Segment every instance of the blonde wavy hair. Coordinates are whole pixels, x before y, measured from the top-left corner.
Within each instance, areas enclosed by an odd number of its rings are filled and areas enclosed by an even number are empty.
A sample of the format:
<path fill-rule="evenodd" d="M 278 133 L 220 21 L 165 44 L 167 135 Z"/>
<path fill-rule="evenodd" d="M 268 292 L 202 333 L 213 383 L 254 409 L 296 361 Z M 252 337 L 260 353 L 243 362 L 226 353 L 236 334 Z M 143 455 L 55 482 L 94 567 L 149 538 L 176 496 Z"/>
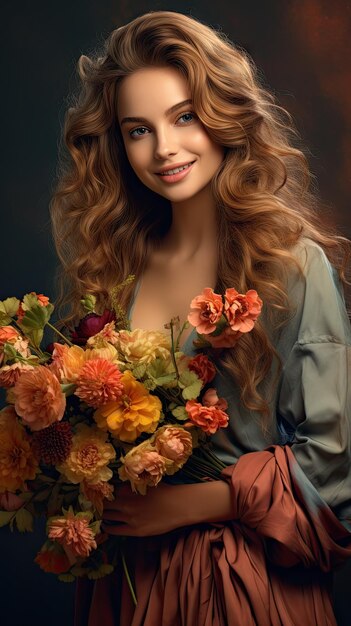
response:
<path fill-rule="evenodd" d="M 254 63 L 245 51 L 233 45 L 225 36 L 191 17 L 174 12 L 156 11 L 142 15 L 111 33 L 103 53 L 95 58 L 81 57 L 78 64 L 81 83 L 80 94 L 66 115 L 64 134 L 66 152 L 62 157 L 60 174 L 51 205 L 53 231 L 58 254 L 62 264 L 60 304 L 71 308 L 65 320 L 73 322 L 79 314 L 80 298 L 87 293 L 96 294 L 100 308 L 108 307 L 111 289 L 131 274 L 142 275 L 150 252 L 167 231 L 171 223 L 171 204 L 145 187 L 136 176 L 127 159 L 117 119 L 116 106 L 120 82 L 131 73 L 148 66 L 171 66 L 177 68 L 187 80 L 195 112 L 212 139 L 225 148 L 225 157 L 211 184 L 218 209 L 218 279 L 216 290 L 220 292 L 233 285 L 241 292 L 255 288 L 265 303 L 266 314 L 276 325 L 291 314 L 286 287 L 286 268 L 296 262 L 291 250 L 303 235 L 322 245 L 338 270 L 342 280 L 350 251 L 348 241 L 323 229 L 316 215 L 317 195 L 310 190 L 313 181 L 304 152 L 297 147 L 299 140 L 290 115 L 276 103 L 273 95 L 263 87 Z M 269 412 L 268 397 L 261 387 L 277 356 L 272 341 L 263 323 L 258 323 L 252 332 L 242 337 L 234 350 L 224 350 L 218 358 L 239 384 L 243 404 L 250 410 L 258 412 L 267 423 Z M 121 294 L 121 304 L 127 309 L 132 297 L 133 285 L 127 285 Z"/>

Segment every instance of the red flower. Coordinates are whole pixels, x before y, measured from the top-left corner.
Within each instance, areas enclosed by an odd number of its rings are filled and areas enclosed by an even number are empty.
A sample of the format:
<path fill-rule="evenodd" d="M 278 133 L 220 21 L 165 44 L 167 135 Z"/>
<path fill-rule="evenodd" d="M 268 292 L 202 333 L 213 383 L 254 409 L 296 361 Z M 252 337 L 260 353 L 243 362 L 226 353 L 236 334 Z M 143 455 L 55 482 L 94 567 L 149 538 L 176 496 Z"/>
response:
<path fill-rule="evenodd" d="M 216 368 L 206 355 L 202 354 L 198 354 L 198 355 L 190 360 L 188 367 L 191 371 L 195 372 L 197 376 L 201 379 L 204 385 L 205 385 L 213 380 L 216 374 Z"/>
<path fill-rule="evenodd" d="M 100 315 L 94 313 L 90 313 L 83 318 L 75 329 L 71 334 L 71 338 L 72 342 L 78 345 L 85 345 L 89 338 L 95 335 L 103 329 L 106 324 L 116 319 L 115 313 L 107 309 Z"/>
<path fill-rule="evenodd" d="M 48 573 L 61 574 L 67 572 L 70 568 L 70 563 L 68 558 L 64 551 L 59 547 L 52 545 L 46 549 L 45 545 L 38 554 L 34 560 L 44 571 Z"/>

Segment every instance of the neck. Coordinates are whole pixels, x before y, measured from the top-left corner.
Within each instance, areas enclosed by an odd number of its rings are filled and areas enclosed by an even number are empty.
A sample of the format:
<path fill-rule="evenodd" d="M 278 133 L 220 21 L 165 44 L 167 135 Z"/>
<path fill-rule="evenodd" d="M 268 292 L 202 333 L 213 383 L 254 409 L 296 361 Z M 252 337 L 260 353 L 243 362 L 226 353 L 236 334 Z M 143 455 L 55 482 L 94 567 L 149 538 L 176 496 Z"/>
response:
<path fill-rule="evenodd" d="M 196 197 L 177 203 L 172 203 L 172 222 L 171 227 L 164 240 L 162 247 L 181 261 L 187 261 L 206 251 L 210 254 L 213 253 L 217 245 L 217 231 L 216 208 L 209 186 L 207 186 L 196 195 Z"/>

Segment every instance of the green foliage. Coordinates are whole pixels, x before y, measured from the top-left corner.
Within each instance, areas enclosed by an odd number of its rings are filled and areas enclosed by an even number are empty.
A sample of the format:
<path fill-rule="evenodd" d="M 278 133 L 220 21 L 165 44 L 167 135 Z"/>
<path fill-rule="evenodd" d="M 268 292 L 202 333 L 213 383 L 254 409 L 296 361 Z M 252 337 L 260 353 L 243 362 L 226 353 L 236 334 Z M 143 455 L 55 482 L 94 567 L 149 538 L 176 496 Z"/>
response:
<path fill-rule="evenodd" d="M 20 532 L 29 532 L 33 531 L 33 515 L 27 510 L 23 506 L 16 512 L 15 519 L 17 527 Z"/>
<path fill-rule="evenodd" d="M 9 524 L 14 517 L 15 516 L 15 512 L 13 511 L 0 511 L 0 527 L 7 526 L 5 525 Z"/>
<path fill-rule="evenodd" d="M 186 370 L 181 373 L 179 380 L 179 385 L 182 390 L 182 395 L 185 400 L 197 399 L 200 393 L 202 386 L 202 382 L 194 372 Z"/>
<path fill-rule="evenodd" d="M 74 582 L 75 580 L 75 576 L 70 573 L 65 573 L 67 574 L 62 574 L 58 575 L 58 579 L 63 582 Z"/>
<path fill-rule="evenodd" d="M 0 301 L 0 326 L 10 325 L 13 320 L 12 318 L 16 315 L 20 302 L 17 298 L 13 297 L 3 300 L 5 301 Z"/>
<path fill-rule="evenodd" d="M 92 294 L 86 294 L 80 301 L 81 304 L 84 310 L 87 314 L 96 312 L 95 311 L 96 302 L 96 298 L 97 297 Z"/>
<path fill-rule="evenodd" d="M 105 576 L 113 572 L 114 568 L 113 565 L 109 564 L 101 564 L 99 568 L 88 572 L 88 579 L 92 580 L 96 580 Z"/>
<path fill-rule="evenodd" d="M 176 408 L 172 409 L 171 414 L 179 421 L 185 421 L 190 418 L 189 417 L 187 412 L 184 406 L 177 406 Z"/>

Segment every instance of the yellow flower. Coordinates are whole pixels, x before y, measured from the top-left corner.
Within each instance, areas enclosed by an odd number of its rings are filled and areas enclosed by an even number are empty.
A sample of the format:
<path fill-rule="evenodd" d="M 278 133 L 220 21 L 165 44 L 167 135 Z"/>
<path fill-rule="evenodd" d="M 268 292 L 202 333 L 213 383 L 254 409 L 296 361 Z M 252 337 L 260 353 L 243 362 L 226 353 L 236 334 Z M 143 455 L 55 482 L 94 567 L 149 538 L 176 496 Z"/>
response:
<path fill-rule="evenodd" d="M 84 424 L 77 425 L 77 431 L 72 440 L 72 446 L 68 457 L 62 464 L 58 466 L 58 470 L 71 482 L 76 484 L 85 480 L 89 482 L 96 483 L 100 481 L 107 481 L 112 477 L 112 473 L 111 469 L 107 467 L 108 463 L 114 459 L 116 455 L 115 450 L 111 443 L 106 442 L 107 434 L 94 426 L 90 427 Z"/>
<path fill-rule="evenodd" d="M 121 357 L 126 361 L 135 364 L 148 364 L 158 357 L 165 359 L 170 356 L 171 345 L 170 338 L 164 332 L 156 331 L 150 331 L 141 329 L 137 329 L 133 331 L 123 331 L 119 332 L 115 345 Z"/>
<path fill-rule="evenodd" d="M 25 481 L 34 479 L 38 470 L 38 461 L 31 447 L 30 437 L 27 434 L 24 427 L 19 423 L 16 413 L 13 407 L 6 407 L 0 413 L 0 493 L 8 490 L 13 492 L 24 487 Z"/>
<path fill-rule="evenodd" d="M 102 341 L 98 344 L 97 344 L 92 348 L 87 348 L 85 352 L 86 354 L 86 359 L 89 360 L 98 358 L 102 358 L 111 361 L 116 361 L 118 354 L 116 348 L 111 344 L 106 341 Z"/>
<path fill-rule="evenodd" d="M 121 381 L 124 386 L 124 391 L 119 399 L 101 406 L 94 414 L 94 418 L 100 428 L 107 429 L 115 436 L 121 440 L 127 442 L 134 442 L 141 433 L 153 433 L 157 427 L 160 417 L 162 405 L 159 398 L 150 394 L 143 384 L 137 381 L 128 370 L 121 376 Z"/>

